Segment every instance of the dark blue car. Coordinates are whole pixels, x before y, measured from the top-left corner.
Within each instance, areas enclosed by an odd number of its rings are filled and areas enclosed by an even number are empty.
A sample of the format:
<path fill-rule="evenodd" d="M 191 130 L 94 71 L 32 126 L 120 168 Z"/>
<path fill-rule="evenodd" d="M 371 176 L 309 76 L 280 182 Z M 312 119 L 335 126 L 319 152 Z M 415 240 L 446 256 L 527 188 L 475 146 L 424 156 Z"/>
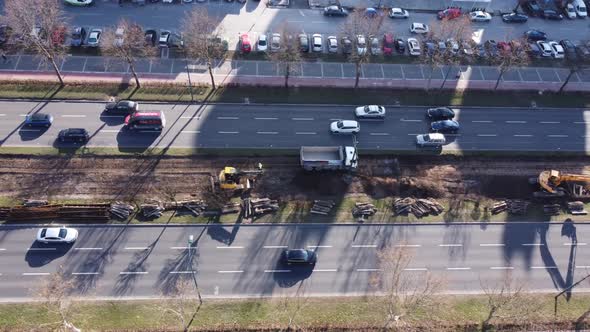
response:
<path fill-rule="evenodd" d="M 527 15 L 515 13 L 514 12 L 512 13 L 503 15 L 502 18 L 503 21 L 507 23 L 522 23 L 527 22 L 528 18 L 528 16 Z"/>
<path fill-rule="evenodd" d="M 546 40 L 547 38 L 547 34 L 542 31 L 534 29 L 533 29 L 526 31 L 524 34 L 527 39 L 533 41 Z"/>
<path fill-rule="evenodd" d="M 432 131 L 441 132 L 457 132 L 459 129 L 459 123 L 455 121 L 451 120 L 444 120 L 442 121 L 437 121 L 432 123 L 431 126 Z"/>
<path fill-rule="evenodd" d="M 35 113 L 37 114 L 30 114 L 26 116 L 25 120 L 24 125 L 30 127 L 50 127 L 53 121 L 53 116 L 49 114 L 39 113 Z"/>

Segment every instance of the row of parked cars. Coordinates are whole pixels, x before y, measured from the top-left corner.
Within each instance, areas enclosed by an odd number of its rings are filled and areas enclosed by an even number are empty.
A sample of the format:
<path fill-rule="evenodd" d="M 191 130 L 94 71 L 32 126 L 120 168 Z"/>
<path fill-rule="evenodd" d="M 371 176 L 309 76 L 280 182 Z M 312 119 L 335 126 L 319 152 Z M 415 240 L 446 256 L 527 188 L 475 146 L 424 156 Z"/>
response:
<path fill-rule="evenodd" d="M 558 2 L 548 1 L 539 2 L 536 0 L 529 0 L 523 4 L 522 8 L 531 16 L 536 16 L 552 20 L 562 20 L 564 16 L 570 19 L 585 18 L 588 16 L 587 7 L 588 1 L 580 0 L 567 1 L 562 7 L 558 6 Z"/>

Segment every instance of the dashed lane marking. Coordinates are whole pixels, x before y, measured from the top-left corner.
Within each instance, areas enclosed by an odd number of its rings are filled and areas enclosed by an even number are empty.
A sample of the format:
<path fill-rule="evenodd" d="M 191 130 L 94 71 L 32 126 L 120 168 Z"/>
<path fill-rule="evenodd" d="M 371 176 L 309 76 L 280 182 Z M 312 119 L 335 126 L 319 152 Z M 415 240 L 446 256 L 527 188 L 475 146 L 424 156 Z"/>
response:
<path fill-rule="evenodd" d="M 316 248 L 332 248 L 332 246 L 330 245 L 308 245 L 307 247 L 311 249 Z"/>
<path fill-rule="evenodd" d="M 192 247 L 186 246 L 179 247 L 181 246 L 177 247 L 170 247 L 170 249 L 175 250 L 184 250 L 193 248 L 197 248 L 196 246 Z"/>
<path fill-rule="evenodd" d="M 370 133 L 371 136 L 387 136 L 390 134 L 388 133 Z"/>
<path fill-rule="evenodd" d="M 515 267 L 507 266 L 501 266 L 499 267 L 490 267 L 491 270 L 513 270 L 514 268 Z"/>
<path fill-rule="evenodd" d="M 273 249 L 284 248 L 288 248 L 288 246 L 278 245 L 266 245 L 268 246 L 263 246 L 263 248 L 268 249 Z"/>
<path fill-rule="evenodd" d="M 315 119 L 313 118 L 292 118 L 292 120 L 297 121 L 312 121 Z"/>
<path fill-rule="evenodd" d="M 118 273 L 121 275 L 133 275 L 137 274 L 142 275 L 148 274 L 148 272 L 146 271 L 123 271 Z"/>
<path fill-rule="evenodd" d="M 374 268 L 360 268 L 355 270 L 358 272 L 378 272 L 382 270 L 375 268 Z"/>
<path fill-rule="evenodd" d="M 479 134 L 476 136 L 481 137 L 495 137 L 498 135 L 494 134 Z"/>
<path fill-rule="evenodd" d="M 126 247 L 123 249 L 128 250 L 148 250 L 151 248 L 149 247 Z"/>
<path fill-rule="evenodd" d="M 245 247 L 241 246 L 218 246 L 215 248 L 220 249 L 242 249 Z"/>
<path fill-rule="evenodd" d="M 169 274 L 192 274 L 198 272 L 196 271 L 173 271 L 169 272 Z"/>
<path fill-rule="evenodd" d="M 563 135 L 560 134 L 556 135 L 547 135 L 547 137 L 554 138 L 565 138 L 569 136 L 567 135 Z"/>
<path fill-rule="evenodd" d="M 235 273 L 242 273 L 245 271 L 241 270 L 220 270 L 222 271 L 218 271 L 218 273 L 226 274 Z"/>
<path fill-rule="evenodd" d="M 353 243 L 352 247 L 355 248 L 376 248 L 377 246 L 376 244 L 362 245 L 354 245 Z"/>
<path fill-rule="evenodd" d="M 456 271 L 465 270 L 469 270 L 472 268 L 468 267 L 449 267 L 445 269 L 452 271 L 458 270 Z"/>
<path fill-rule="evenodd" d="M 48 272 L 35 272 L 33 273 L 22 273 L 23 276 L 41 276 L 50 275 L 50 273 Z"/>
<path fill-rule="evenodd" d="M 540 243 L 523 243 L 522 246 L 544 246 L 544 244 Z"/>
<path fill-rule="evenodd" d="M 405 122 L 422 122 L 422 120 L 416 119 L 402 119 L 404 118 L 400 119 L 400 121 Z"/>
<path fill-rule="evenodd" d="M 257 132 L 257 134 L 266 135 L 275 135 L 279 133 L 277 132 L 266 132 L 261 131 Z"/>
<path fill-rule="evenodd" d="M 99 248 L 85 247 L 81 247 L 77 248 L 74 248 L 74 250 L 81 250 L 85 251 L 92 250 L 103 250 L 103 248 Z"/>
<path fill-rule="evenodd" d="M 274 117 L 256 117 L 253 119 L 258 120 L 278 120 L 278 118 Z"/>
<path fill-rule="evenodd" d="M 236 131 L 218 131 L 219 134 L 237 134 L 240 132 Z"/>
<path fill-rule="evenodd" d="M 28 251 L 53 251 L 57 250 L 57 248 L 28 248 Z"/>
<path fill-rule="evenodd" d="M 483 243 L 485 244 L 480 244 L 480 246 L 485 247 L 494 247 L 505 246 L 505 244 L 501 244 L 487 243 Z"/>
<path fill-rule="evenodd" d="M 237 120 L 240 118 L 238 117 L 217 117 L 218 120 Z"/>
<path fill-rule="evenodd" d="M 404 271 L 426 271 L 429 269 L 425 268 L 405 268 Z"/>
<path fill-rule="evenodd" d="M 526 121 L 521 121 L 513 120 L 509 120 L 504 122 L 507 122 L 505 123 L 514 124 L 523 124 L 528 122 Z"/>
<path fill-rule="evenodd" d="M 336 272 L 339 270 L 335 269 L 313 269 L 313 272 Z"/>
<path fill-rule="evenodd" d="M 516 137 L 533 137 L 533 135 L 527 134 L 516 134 L 512 136 Z"/>
<path fill-rule="evenodd" d="M 395 247 L 421 247 L 421 245 L 419 244 L 397 244 L 399 245 L 395 245 Z"/>
<path fill-rule="evenodd" d="M 494 121 L 488 120 L 473 120 L 470 122 L 475 123 L 491 123 Z"/>
<path fill-rule="evenodd" d="M 558 124 L 561 122 L 557 121 L 541 121 L 538 123 L 543 124 Z"/>
<path fill-rule="evenodd" d="M 98 272 L 72 272 L 72 275 L 97 275 L 100 273 Z"/>
<path fill-rule="evenodd" d="M 532 266 L 529 268 L 534 269 L 556 269 L 559 267 L 555 266 Z"/>
<path fill-rule="evenodd" d="M 280 270 L 264 270 L 264 273 L 289 273 L 292 271 L 290 270 L 284 270 L 278 269 Z"/>
<path fill-rule="evenodd" d="M 294 134 L 299 135 L 316 135 L 316 132 L 297 132 Z"/>
<path fill-rule="evenodd" d="M 562 245 L 567 246 L 575 246 L 573 245 L 580 246 L 584 246 L 588 244 L 586 243 L 565 243 Z"/>
<path fill-rule="evenodd" d="M 186 134 L 200 134 L 200 131 L 182 130 L 184 131 L 181 131 L 181 133 Z"/>
<path fill-rule="evenodd" d="M 439 247 L 461 247 L 464 245 L 462 244 L 439 244 Z"/>

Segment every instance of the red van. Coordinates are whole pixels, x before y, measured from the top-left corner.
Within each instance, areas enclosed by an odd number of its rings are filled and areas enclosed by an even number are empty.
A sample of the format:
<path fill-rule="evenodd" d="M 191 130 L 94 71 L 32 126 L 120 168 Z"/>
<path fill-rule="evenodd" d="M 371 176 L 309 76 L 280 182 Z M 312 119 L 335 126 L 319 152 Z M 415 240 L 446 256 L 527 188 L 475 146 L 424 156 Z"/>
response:
<path fill-rule="evenodd" d="M 144 112 L 137 111 L 125 117 L 125 124 L 127 128 L 132 129 L 158 130 L 161 131 L 165 126 L 166 121 L 163 111 L 142 111 Z"/>

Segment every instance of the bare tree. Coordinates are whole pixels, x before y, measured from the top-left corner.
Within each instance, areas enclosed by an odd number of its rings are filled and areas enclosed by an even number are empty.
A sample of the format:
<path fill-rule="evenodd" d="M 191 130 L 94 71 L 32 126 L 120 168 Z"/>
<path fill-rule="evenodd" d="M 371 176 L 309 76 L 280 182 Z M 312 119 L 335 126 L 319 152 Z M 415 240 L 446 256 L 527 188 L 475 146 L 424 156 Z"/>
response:
<path fill-rule="evenodd" d="M 299 285 L 295 294 L 291 294 L 280 298 L 278 307 L 284 312 L 288 320 L 287 325 L 285 330 L 289 331 L 293 330 L 298 331 L 302 329 L 297 323 L 298 317 L 303 309 L 307 306 L 309 301 L 309 297 L 305 294 L 306 286 L 303 280 Z"/>
<path fill-rule="evenodd" d="M 222 38 L 223 32 L 223 27 L 218 25 L 218 21 L 213 17 L 209 15 L 207 9 L 203 7 L 195 7 L 194 9 L 186 13 L 181 23 L 181 27 L 184 37 L 184 47 L 187 57 L 194 58 L 205 61 L 210 76 L 212 88 L 216 90 L 215 78 L 214 80 L 213 69 L 215 62 L 224 58 L 226 54 L 228 45 L 226 41 Z"/>
<path fill-rule="evenodd" d="M 370 44 L 369 37 L 381 35 L 380 34 L 382 20 L 379 18 L 372 18 L 367 16 L 364 12 L 359 10 L 360 11 L 355 11 L 348 16 L 346 21 L 343 26 L 342 30 L 342 34 L 351 39 L 353 43 L 352 52 L 348 57 L 348 61 L 355 64 L 355 83 L 354 88 L 358 88 L 361 72 L 361 68 L 362 64 L 369 62 L 371 57 L 369 50 Z M 364 46 L 359 43 L 359 37 L 364 37 Z"/>
<path fill-rule="evenodd" d="M 140 88 L 140 81 L 136 69 L 136 61 L 141 58 L 151 57 L 157 55 L 158 49 L 148 41 L 146 41 L 146 37 L 141 26 L 122 18 L 115 27 L 107 29 L 103 33 L 101 37 L 101 48 L 104 53 L 120 59 L 127 63 L 136 83 L 136 87 Z"/>
<path fill-rule="evenodd" d="M 435 277 L 426 271 L 420 271 L 419 274 L 406 270 L 409 268 L 413 258 L 413 253 L 409 247 L 395 247 L 391 246 L 383 249 L 378 253 L 378 262 L 380 271 L 375 274 L 372 279 L 372 284 L 385 293 L 385 303 L 387 314 L 385 322 L 385 328 L 389 328 L 393 325 L 400 326 L 407 326 L 410 322 L 410 318 L 405 318 L 413 312 L 429 309 L 435 309 L 437 302 L 435 295 L 441 291 L 443 287 L 443 280 Z"/>
<path fill-rule="evenodd" d="M 40 299 L 48 312 L 56 314 L 60 317 L 60 321 L 55 322 L 49 324 L 51 325 L 59 326 L 58 330 L 73 331 L 80 331 L 70 322 L 71 298 L 71 293 L 76 287 L 74 280 L 68 276 L 61 266 L 53 273 L 43 280 L 38 288 L 34 290 L 34 294 Z"/>
<path fill-rule="evenodd" d="M 501 48 L 499 47 L 496 55 L 490 55 L 490 61 L 492 65 L 497 66 L 499 73 L 494 89 L 495 90 L 497 89 L 505 73 L 509 70 L 516 67 L 525 66 L 529 64 L 530 60 L 526 52 L 528 44 L 525 38 L 510 40 L 507 47 Z M 495 47 L 497 46 L 488 45 L 488 47 Z"/>
<path fill-rule="evenodd" d="M 296 36 L 293 31 L 286 26 L 282 26 L 284 27 L 280 30 L 281 40 L 280 48 L 276 51 L 269 51 L 269 57 L 273 62 L 277 63 L 280 69 L 284 74 L 285 81 L 284 85 L 287 89 L 290 75 L 298 71 L 298 66 L 302 60 L 298 41 Z M 273 43 L 273 39 L 271 36 L 271 43 Z"/>
<path fill-rule="evenodd" d="M 192 280 L 187 278 L 179 278 L 176 283 L 174 288 L 170 294 L 171 299 L 163 302 L 161 308 L 163 313 L 170 313 L 176 317 L 183 331 L 186 332 L 190 330 L 192 322 L 193 322 L 201 306 L 198 291 L 193 284 Z"/>
<path fill-rule="evenodd" d="M 569 70 L 568 75 L 558 91 L 558 93 L 562 93 L 567 85 L 570 81 L 574 74 L 588 67 L 587 66 L 582 60 L 581 60 L 577 58 L 573 58 L 567 54 L 566 55 L 566 59 L 565 59 L 567 66 Z"/>
<path fill-rule="evenodd" d="M 30 48 L 31 50 L 52 67 L 62 87 L 65 85 L 61 71 L 57 64 L 66 54 L 65 38 L 67 22 L 59 0 L 31 0 L 27 1 L 17 0 L 6 0 L 4 8 L 4 14 L 3 21 L 13 29 L 12 35 L 20 45 Z"/>

